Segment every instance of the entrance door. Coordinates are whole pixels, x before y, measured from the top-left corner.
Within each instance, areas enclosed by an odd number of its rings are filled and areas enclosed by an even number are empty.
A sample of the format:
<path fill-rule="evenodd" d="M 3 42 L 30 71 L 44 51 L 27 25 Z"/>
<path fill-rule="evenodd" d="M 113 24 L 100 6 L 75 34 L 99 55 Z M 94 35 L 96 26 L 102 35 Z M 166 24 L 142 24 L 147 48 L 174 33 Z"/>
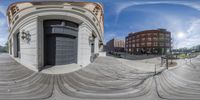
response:
<path fill-rule="evenodd" d="M 93 56 L 94 52 L 95 46 L 94 48 L 95 41 L 95 37 L 96 36 L 92 35 L 91 48 L 91 53 Z"/>
<path fill-rule="evenodd" d="M 62 65 L 74 63 L 77 63 L 77 38 L 78 30 L 75 30 L 71 28 L 69 28 L 65 25 L 70 25 L 67 23 L 69 23 L 68 21 L 56 20 L 52 20 L 48 21 L 45 21 L 44 24 L 44 33 L 45 31 L 44 40 L 44 57 L 45 65 Z"/>
<path fill-rule="evenodd" d="M 20 58 L 20 34 L 18 32 L 16 35 L 17 48 L 17 53 L 18 54 L 15 56 Z"/>

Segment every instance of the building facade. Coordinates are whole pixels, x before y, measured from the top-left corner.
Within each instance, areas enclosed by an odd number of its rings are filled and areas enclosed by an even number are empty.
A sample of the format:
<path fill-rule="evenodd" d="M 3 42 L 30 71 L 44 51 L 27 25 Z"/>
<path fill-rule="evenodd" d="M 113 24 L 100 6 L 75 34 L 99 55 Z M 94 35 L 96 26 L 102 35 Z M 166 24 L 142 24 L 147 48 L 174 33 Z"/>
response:
<path fill-rule="evenodd" d="M 109 52 L 124 52 L 125 46 L 125 41 L 124 40 L 116 39 L 112 38 L 114 39 L 112 39 L 106 43 L 106 51 Z"/>
<path fill-rule="evenodd" d="M 8 38 L 9 44 L 9 54 L 15 59 L 22 64 L 28 67 L 37 71 L 42 69 L 46 66 L 65 65 L 74 63 L 83 66 L 87 65 L 93 61 L 95 55 L 98 55 L 99 51 L 103 48 L 104 22 L 103 9 L 102 5 L 98 3 L 86 2 L 78 2 L 56 1 L 48 1 L 36 2 L 20 2 L 12 4 L 8 7 L 7 14 L 8 19 L 9 23 L 9 29 L 10 33 Z"/>
<path fill-rule="evenodd" d="M 126 52 L 132 54 L 164 54 L 168 51 L 166 50 L 170 50 L 171 46 L 171 33 L 169 32 L 165 29 L 158 29 L 156 30 L 147 30 L 139 32 L 134 33 L 130 33 L 126 38 L 125 43 Z"/>

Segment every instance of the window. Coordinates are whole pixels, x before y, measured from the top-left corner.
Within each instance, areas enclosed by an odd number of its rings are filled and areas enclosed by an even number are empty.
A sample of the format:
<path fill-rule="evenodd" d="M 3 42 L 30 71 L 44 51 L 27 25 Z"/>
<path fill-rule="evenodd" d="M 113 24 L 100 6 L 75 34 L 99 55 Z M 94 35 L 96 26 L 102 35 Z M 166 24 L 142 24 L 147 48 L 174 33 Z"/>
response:
<path fill-rule="evenodd" d="M 75 22 L 66 21 L 65 24 L 66 22 L 66 26 L 75 27 L 73 28 L 78 28 L 78 24 L 74 23 Z"/>
<path fill-rule="evenodd" d="M 145 38 L 142 38 L 142 41 L 145 41 Z"/>
<path fill-rule="evenodd" d="M 149 41 L 151 41 L 151 38 L 149 37 L 146 39 Z"/>
<path fill-rule="evenodd" d="M 11 9 L 11 11 L 12 15 L 13 15 L 19 11 L 19 8 L 17 6 L 13 6 Z"/>
<path fill-rule="evenodd" d="M 165 38 L 166 41 L 170 41 L 170 38 Z"/>
<path fill-rule="evenodd" d="M 94 7 L 93 13 L 97 16 L 99 11 L 97 6 L 95 9 Z"/>
<path fill-rule="evenodd" d="M 140 35 L 143 37 L 145 37 L 145 34 Z"/>
<path fill-rule="evenodd" d="M 153 37 L 153 40 L 156 41 L 158 40 L 157 37 Z"/>
<path fill-rule="evenodd" d="M 147 42 L 147 46 L 151 46 L 151 42 Z"/>
<path fill-rule="evenodd" d="M 139 43 L 138 44 L 137 42 L 136 47 L 139 47 Z"/>
<path fill-rule="evenodd" d="M 158 46 L 158 43 L 156 42 L 153 43 L 154 46 Z"/>
<path fill-rule="evenodd" d="M 168 43 L 166 43 L 166 46 L 170 46 L 170 44 Z"/>
<path fill-rule="evenodd" d="M 162 38 L 164 38 L 164 34 L 162 33 L 160 33 L 159 37 Z"/>
<path fill-rule="evenodd" d="M 165 34 L 166 37 L 170 37 L 170 34 Z"/>
<path fill-rule="evenodd" d="M 145 46 L 145 43 L 141 43 L 141 46 Z"/>
<path fill-rule="evenodd" d="M 129 42 L 131 39 L 131 37 L 128 37 Z"/>
<path fill-rule="evenodd" d="M 160 46 L 164 46 L 164 43 L 162 42 L 160 42 Z"/>
<path fill-rule="evenodd" d="M 165 38 L 164 37 L 160 37 L 159 40 L 163 42 L 164 40 L 165 42 Z"/>
<path fill-rule="evenodd" d="M 128 45 L 126 45 L 126 48 L 128 48 Z"/>

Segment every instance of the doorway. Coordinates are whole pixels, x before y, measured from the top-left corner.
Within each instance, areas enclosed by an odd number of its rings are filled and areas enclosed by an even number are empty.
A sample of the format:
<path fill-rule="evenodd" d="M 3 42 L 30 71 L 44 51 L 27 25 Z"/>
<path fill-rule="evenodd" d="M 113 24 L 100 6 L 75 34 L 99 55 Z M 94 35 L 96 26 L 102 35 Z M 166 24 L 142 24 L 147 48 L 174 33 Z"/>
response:
<path fill-rule="evenodd" d="M 16 57 L 20 58 L 20 33 L 17 33 L 16 36 L 16 40 L 17 44 L 16 42 L 17 46 L 17 50 Z"/>
<path fill-rule="evenodd" d="M 78 28 L 78 24 L 69 21 L 61 20 L 47 20 L 45 21 L 44 22 L 44 65 L 62 65 L 74 63 L 77 63 L 77 44 Z"/>

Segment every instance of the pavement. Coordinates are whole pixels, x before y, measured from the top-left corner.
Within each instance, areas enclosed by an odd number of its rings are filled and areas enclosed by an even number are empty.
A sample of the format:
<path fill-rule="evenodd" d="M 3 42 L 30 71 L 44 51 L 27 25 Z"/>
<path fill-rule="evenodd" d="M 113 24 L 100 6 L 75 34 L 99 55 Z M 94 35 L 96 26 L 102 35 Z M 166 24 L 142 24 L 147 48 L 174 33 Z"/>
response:
<path fill-rule="evenodd" d="M 149 56 L 142 56 L 142 57 L 146 59 L 142 59 L 140 56 L 139 60 L 136 59 L 132 60 L 122 58 L 118 58 L 119 61 L 125 65 L 133 68 L 147 72 L 154 72 L 155 70 L 155 66 L 156 68 L 156 70 L 160 70 L 165 68 L 165 67 L 161 65 L 161 59 L 160 57 L 146 58 Z"/>
<path fill-rule="evenodd" d="M 64 74 L 47 74 L 39 72 L 35 72 L 25 67 L 18 63 L 14 60 L 7 54 L 0 54 L 0 99 L 3 100 L 111 100 L 109 99 L 118 100 L 170 100 L 200 100 L 200 94 L 200 57 L 194 58 L 190 61 L 186 60 L 181 60 L 177 67 L 169 70 L 165 70 L 161 72 L 156 74 L 152 72 L 143 71 L 131 66 L 127 66 L 117 59 L 112 57 L 99 57 L 92 63 L 85 67 L 75 71 Z"/>
<path fill-rule="evenodd" d="M 80 65 L 73 63 L 74 64 L 62 65 L 50 66 L 46 66 L 46 68 L 41 71 L 41 73 L 50 74 L 63 74 L 73 72 L 78 70 L 82 68 Z"/>

